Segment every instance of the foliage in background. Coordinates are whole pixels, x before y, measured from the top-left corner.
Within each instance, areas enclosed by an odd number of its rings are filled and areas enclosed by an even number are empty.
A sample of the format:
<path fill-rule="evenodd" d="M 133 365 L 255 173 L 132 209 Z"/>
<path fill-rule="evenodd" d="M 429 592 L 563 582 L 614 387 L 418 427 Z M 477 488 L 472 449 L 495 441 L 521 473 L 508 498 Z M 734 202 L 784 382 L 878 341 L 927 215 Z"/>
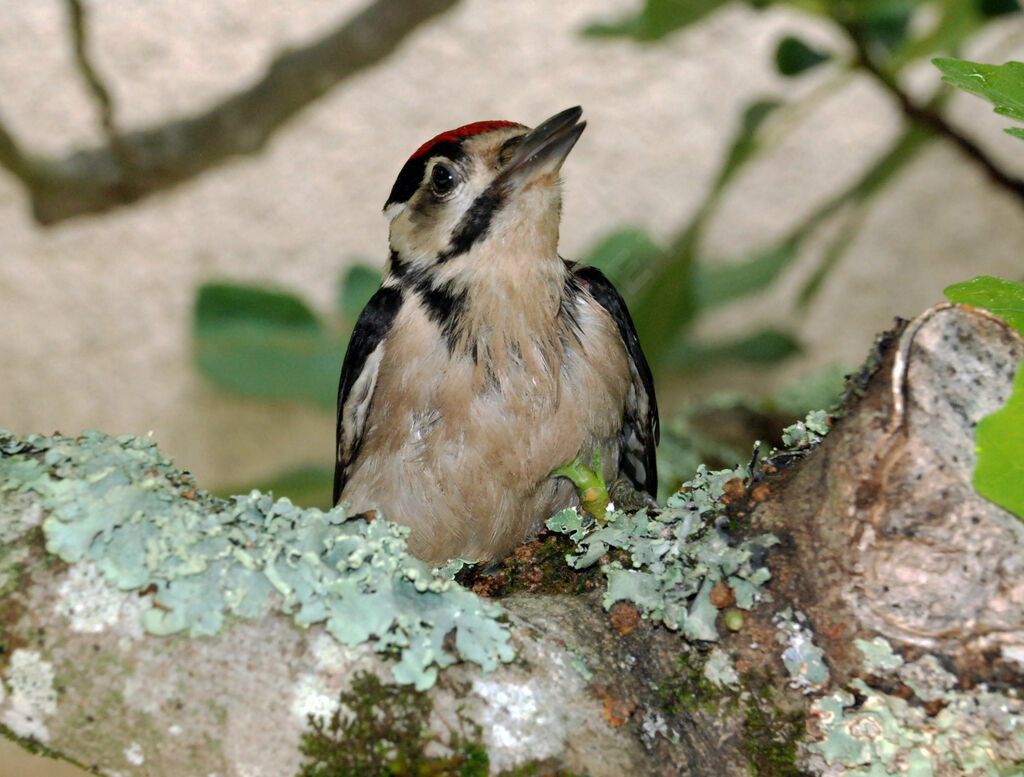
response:
<path fill-rule="evenodd" d="M 1011 395 L 1004 407 L 980 421 L 976 429 L 976 445 L 978 457 L 973 482 L 978 492 L 990 500 L 1011 511 L 1024 521 L 1024 366 L 1018 366 Z M 951 301 L 983 308 L 1000 317 L 1024 335 L 1024 284 L 981 275 L 973 280 L 948 286 L 944 291 Z"/>
<path fill-rule="evenodd" d="M 967 91 L 986 99 L 994 105 L 996 113 L 1024 122 L 1024 63 L 1013 61 L 1000 65 L 983 64 L 949 58 L 937 58 L 932 61 L 943 73 L 943 79 Z M 1012 127 L 1004 129 L 1007 133 L 1024 140 L 1024 128 Z"/>
<path fill-rule="evenodd" d="M 992 19 L 1022 12 L 1016 0 L 884 0 L 808 3 L 803 0 L 751 0 L 755 8 L 782 2 L 835 27 L 851 45 L 826 51 L 789 32 L 779 38 L 771 65 L 783 76 L 794 78 L 828 67 L 830 76 L 802 99 L 766 96 L 749 104 L 740 115 L 705 200 L 668 241 L 660 242 L 639 226 L 622 227 L 601 240 L 581 259 L 602 269 L 625 295 L 647 354 L 658 379 L 697 368 L 706 371 L 728 363 L 773 365 L 799 351 L 800 344 L 788 324 L 758 325 L 728 340 L 704 339 L 694 335 L 695 324 L 708 312 L 770 290 L 799 258 L 809 267 L 796 294 L 778 320 L 793 320 L 806 310 L 861 230 L 873 202 L 930 143 L 942 138 L 955 144 L 1010 193 L 1024 201 L 1024 183 L 1001 170 L 972 141 L 948 125 L 941 112 L 950 90 L 940 84 L 925 101 L 915 101 L 900 83 L 906 68 L 939 54 L 954 53 Z M 906 119 L 904 127 L 850 185 L 817 205 L 781 237 L 740 256 L 712 256 L 704 246 L 704 234 L 721 203 L 747 166 L 769 151 L 824 100 L 840 91 L 857 72 L 869 75 L 895 99 Z M 326 321 L 295 295 L 221 283 L 200 288 L 196 309 L 195 350 L 199 370 L 223 388 L 245 396 L 303 401 L 332 409 L 347 332 L 379 281 L 378 271 L 358 265 L 343 278 L 336 312 Z M 786 408 L 789 417 L 780 417 L 771 399 L 760 402 L 721 398 L 695 401 L 676 418 L 666 418 L 659 460 L 664 489 L 688 478 L 699 462 L 732 467 L 749 448 L 752 435 L 765 439 L 808 409 L 829 405 L 838 392 L 838 369 L 832 368 L 825 380 L 833 394 Z M 583 33 L 593 38 L 626 37 L 650 45 L 697 23 L 711 12 L 738 0 L 647 0 L 637 12 L 622 20 L 591 24 Z M 1021 119 L 1024 104 L 1020 62 L 994 67 L 940 58 L 935 60 L 947 79 L 993 101 L 999 113 Z M 282 475 L 275 484 L 277 492 L 323 504 L 330 490 L 326 469 L 307 468 Z M 812 256 L 811 241 L 827 229 L 828 236 Z M 705 431 L 707 417 L 720 419 Z"/>
<path fill-rule="evenodd" d="M 948 91 L 938 88 L 928 100 L 918 104 L 904 91 L 899 81 L 907 67 L 940 53 L 954 53 L 993 18 L 1022 12 L 1016 0 L 891 0 L 806 2 L 802 0 L 775 0 L 830 24 L 850 41 L 850 52 L 821 50 L 789 32 L 776 43 L 774 66 L 781 75 L 796 78 L 814 69 L 829 65 L 833 77 L 799 101 L 767 96 L 754 102 L 744 111 L 706 199 L 691 218 L 664 247 L 639 230 L 633 230 L 628 241 L 621 238 L 592 259 L 626 290 L 641 339 L 657 374 L 727 360 L 775 362 L 800 348 L 788 327 L 766 327 L 725 343 L 696 342 L 690 333 L 698 316 L 712 307 L 764 290 L 807 249 L 808 240 L 826 226 L 837 227 L 823 249 L 812 259 L 813 267 L 795 298 L 792 313 L 798 315 L 811 302 L 862 227 L 873 198 L 894 180 L 928 143 L 941 136 L 953 141 L 1024 201 L 1024 183 L 999 171 L 981 150 L 946 124 L 939 111 Z M 780 239 L 739 257 L 710 257 L 702 245 L 703 233 L 728 187 L 734 184 L 743 168 L 793 130 L 820 101 L 841 91 L 851 73 L 868 73 L 897 100 L 907 120 L 905 128 L 852 185 L 821 204 Z M 583 31 L 594 38 L 624 37 L 645 43 L 657 42 L 690 26 L 734 0 L 646 0 L 639 10 L 623 19 L 592 24 Z M 1008 65 L 985 74 L 993 88 L 1006 96 L 1018 94 L 1006 84 L 1020 75 Z M 773 0 L 750 0 L 755 9 L 773 5 Z M 1011 102 L 997 103 L 1001 112 Z"/>
<path fill-rule="evenodd" d="M 244 396 L 304 401 L 326 408 L 334 407 L 341 364 L 351 330 L 360 312 L 381 281 L 379 272 L 358 263 L 350 269 L 341 281 L 334 316 L 327 321 L 319 317 L 306 302 L 292 293 L 226 282 L 205 283 L 199 288 L 194 313 L 194 359 L 201 373 L 225 390 Z"/>
<path fill-rule="evenodd" d="M 335 408 L 340 368 L 351 331 L 360 312 L 380 284 L 380 271 L 363 264 L 352 265 L 339 282 L 335 306 L 330 316 L 320 316 L 303 300 L 290 292 L 221 281 L 203 284 L 198 291 L 193 317 L 193 354 L 196 366 L 207 379 L 230 393 L 259 399 L 305 402 L 329 411 Z M 215 495 L 224 497 L 247 492 L 254 488 L 290 498 L 295 504 L 326 509 L 332 506 L 332 471 L 322 464 L 308 464 L 282 472 L 260 483 L 229 483 L 213 490 Z"/>

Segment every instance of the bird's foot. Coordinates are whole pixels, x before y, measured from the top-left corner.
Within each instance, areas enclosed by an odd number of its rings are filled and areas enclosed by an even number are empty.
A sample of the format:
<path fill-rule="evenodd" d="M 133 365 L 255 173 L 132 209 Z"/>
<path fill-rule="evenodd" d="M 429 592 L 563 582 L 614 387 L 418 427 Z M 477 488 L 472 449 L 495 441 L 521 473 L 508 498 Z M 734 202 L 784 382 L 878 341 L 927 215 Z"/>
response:
<path fill-rule="evenodd" d="M 550 473 L 550 477 L 565 477 L 571 480 L 577 489 L 582 508 L 602 524 L 606 519 L 606 513 L 611 500 L 603 475 L 599 447 L 594 454 L 594 459 L 591 469 L 581 463 L 579 455 L 569 464 L 557 468 Z"/>

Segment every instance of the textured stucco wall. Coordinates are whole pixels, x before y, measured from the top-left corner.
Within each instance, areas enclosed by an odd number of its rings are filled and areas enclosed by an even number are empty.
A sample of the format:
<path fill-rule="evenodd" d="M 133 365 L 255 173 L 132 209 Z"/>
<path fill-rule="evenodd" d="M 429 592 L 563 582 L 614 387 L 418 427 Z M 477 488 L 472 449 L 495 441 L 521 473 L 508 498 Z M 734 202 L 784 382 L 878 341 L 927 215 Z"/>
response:
<path fill-rule="evenodd" d="M 206 384 L 191 366 L 188 332 L 195 289 L 204 279 L 227 278 L 267 282 L 299 292 L 327 310 L 342 266 L 356 256 L 378 261 L 385 257 L 386 227 L 379 209 L 404 158 L 436 131 L 481 118 L 511 118 L 533 124 L 569 104 L 583 104 L 589 127 L 565 169 L 567 185 L 562 247 L 564 255 L 575 256 L 610 229 L 632 222 L 667 237 L 697 206 L 743 104 L 756 96 L 807 91 L 829 76 L 826 71 L 795 83 L 776 78 L 767 63 L 782 32 L 801 28 L 811 39 L 828 43 L 832 32 L 793 14 L 735 6 L 655 47 L 585 40 L 576 33 L 585 22 L 631 11 L 636 0 L 601 0 L 584 4 L 467 2 L 417 33 L 387 63 L 343 84 L 279 133 L 260 156 L 236 160 L 192 183 L 114 213 L 40 229 L 30 220 L 24 195 L 0 170 L 0 424 L 19 433 L 99 428 L 112 433 L 153 431 L 163 448 L 206 483 L 240 483 L 304 462 L 331 463 L 332 416 L 297 405 L 238 400 Z M 856 364 L 877 330 L 938 300 L 944 284 L 984 272 L 1020 277 L 1024 270 L 1024 224 L 1018 205 L 993 188 L 950 147 L 934 145 L 872 210 L 862 235 L 799 325 L 810 348 L 806 356 L 775 373 L 778 381 L 828 361 Z M 255 3 L 250 0 L 156 0 L 148 3 L 91 3 L 96 62 L 112 87 L 123 126 L 141 126 L 203 107 L 258 76 L 266 59 L 285 45 L 302 42 L 361 6 L 358 2 Z M 745 175 L 709 232 L 711 252 L 724 256 L 779 236 L 818 200 L 849 182 L 895 133 L 899 120 L 888 98 L 869 82 L 855 81 L 818 107 L 806 124 Z M 71 64 L 60 0 L 12 4 L 0 18 L 0 114 L 32 149 L 56 154 L 99 139 L 94 111 Z M 726 333 L 751 320 L 784 319 L 806 266 L 791 273 L 770 298 L 733 306 L 705 326 Z M 1021 172 L 1020 144 L 998 131 L 1003 124 L 982 102 L 966 97 L 955 102 L 957 117 Z M 1021 41 L 1004 29 L 987 36 L 1003 57 L 1022 58 Z M 739 372 L 698 378 L 703 385 L 735 385 Z"/>

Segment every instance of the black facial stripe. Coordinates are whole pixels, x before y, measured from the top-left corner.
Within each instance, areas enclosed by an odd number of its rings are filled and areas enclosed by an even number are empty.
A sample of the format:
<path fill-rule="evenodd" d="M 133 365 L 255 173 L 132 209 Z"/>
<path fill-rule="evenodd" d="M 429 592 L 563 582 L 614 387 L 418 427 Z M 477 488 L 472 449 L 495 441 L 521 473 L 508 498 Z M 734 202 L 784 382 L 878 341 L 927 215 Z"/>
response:
<path fill-rule="evenodd" d="M 409 269 L 409 263 L 402 260 L 397 250 L 392 249 L 390 253 L 389 269 L 392 276 L 398 279 L 404 278 Z"/>
<path fill-rule="evenodd" d="M 432 157 L 443 156 L 455 162 L 462 160 L 465 156 L 461 146 L 461 142 L 451 141 L 442 141 L 435 144 L 425 152 L 409 159 L 401 170 L 394 184 L 390 194 L 384 206 L 385 209 L 393 203 L 403 203 L 408 202 L 422 182 L 426 169 L 427 164 Z"/>
<path fill-rule="evenodd" d="M 450 282 L 438 287 L 432 286 L 428 278 L 422 277 L 416 281 L 414 289 L 420 296 L 423 301 L 430 319 L 438 325 L 446 338 L 449 352 L 454 352 L 458 337 L 458 328 L 463 310 L 465 309 L 467 294 L 465 290 L 455 290 Z"/>
<path fill-rule="evenodd" d="M 455 230 L 448 247 L 438 257 L 438 262 L 442 263 L 452 258 L 468 252 L 475 242 L 485 236 L 490 226 L 493 215 L 504 203 L 506 196 L 505 189 L 490 187 L 479 195 L 463 216 Z"/>

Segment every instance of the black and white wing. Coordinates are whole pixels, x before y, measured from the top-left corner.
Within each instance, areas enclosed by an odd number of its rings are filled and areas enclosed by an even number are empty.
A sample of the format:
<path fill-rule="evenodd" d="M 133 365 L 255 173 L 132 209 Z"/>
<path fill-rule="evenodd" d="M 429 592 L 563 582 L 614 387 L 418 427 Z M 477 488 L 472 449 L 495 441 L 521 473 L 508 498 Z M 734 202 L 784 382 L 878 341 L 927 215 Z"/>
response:
<path fill-rule="evenodd" d="M 570 262 L 575 279 L 587 289 L 596 302 L 608 313 L 617 325 L 628 355 L 632 377 L 632 389 L 628 397 L 620 438 L 620 452 L 619 471 L 633 483 L 635 487 L 653 496 L 657 495 L 657 470 L 655 448 L 659 439 L 659 420 L 652 373 L 643 352 L 632 320 L 625 303 L 618 291 L 599 269 Z"/>
<path fill-rule="evenodd" d="M 384 353 L 385 339 L 394 321 L 402 302 L 401 290 L 395 287 L 382 286 L 373 296 L 361 313 L 354 328 L 343 363 L 339 383 L 336 438 L 336 460 L 332 503 L 337 504 L 348 478 L 350 469 L 358 454 L 362 442 L 364 428 L 376 385 L 378 370 Z"/>

